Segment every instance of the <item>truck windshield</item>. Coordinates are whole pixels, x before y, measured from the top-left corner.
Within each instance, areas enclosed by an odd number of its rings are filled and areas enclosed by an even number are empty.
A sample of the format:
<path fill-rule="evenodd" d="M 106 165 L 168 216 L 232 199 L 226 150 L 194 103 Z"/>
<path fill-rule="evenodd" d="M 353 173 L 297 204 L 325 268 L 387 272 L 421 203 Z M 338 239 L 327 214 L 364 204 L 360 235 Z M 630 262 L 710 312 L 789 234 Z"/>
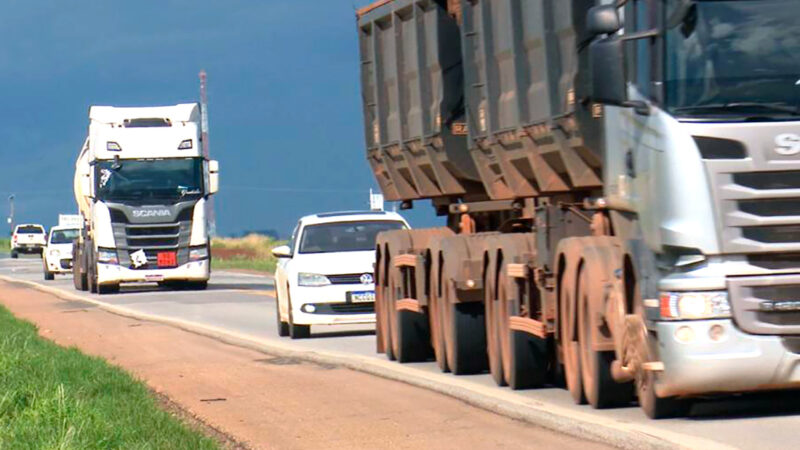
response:
<path fill-rule="evenodd" d="M 50 244 L 66 244 L 71 243 L 79 237 L 80 230 L 76 229 L 63 229 L 61 230 L 52 230 L 50 238 Z"/>
<path fill-rule="evenodd" d="M 311 225 L 305 227 L 300 244 L 299 253 L 303 254 L 310 253 L 323 253 L 374 250 L 377 234 L 382 231 L 403 229 L 404 223 L 396 221 L 364 221 L 362 222 L 346 222 Z"/>
<path fill-rule="evenodd" d="M 800 103 L 800 22 L 796 19 L 800 11 L 800 3 L 796 0 L 697 0 L 679 25 L 666 32 L 666 74 L 664 84 L 667 110 L 679 116 L 712 115 L 734 115 L 784 117 L 797 116 Z M 676 5 L 678 0 L 671 0 L 666 3 Z"/>
<path fill-rule="evenodd" d="M 203 161 L 199 158 L 177 158 L 170 159 L 127 160 L 109 161 L 98 161 L 95 170 L 96 189 L 98 198 L 107 201 L 123 201 L 128 200 L 139 201 L 162 200 L 169 201 L 195 199 L 203 195 Z"/>

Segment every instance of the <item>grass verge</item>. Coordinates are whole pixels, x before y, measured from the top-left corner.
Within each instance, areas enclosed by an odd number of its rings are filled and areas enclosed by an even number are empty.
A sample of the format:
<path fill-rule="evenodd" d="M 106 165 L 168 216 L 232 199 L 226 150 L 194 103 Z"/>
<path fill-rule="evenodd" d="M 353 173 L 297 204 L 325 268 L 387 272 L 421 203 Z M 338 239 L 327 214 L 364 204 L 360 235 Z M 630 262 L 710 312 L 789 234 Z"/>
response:
<path fill-rule="evenodd" d="M 143 383 L 135 380 L 123 370 L 116 368 L 97 358 L 86 356 L 74 348 L 65 349 L 38 336 L 33 324 L 15 319 L 6 308 L 0 307 L 0 384 L 2 391 L 0 398 L 0 448 L 40 448 L 63 449 L 127 448 L 212 449 L 218 448 L 217 443 L 159 408 L 156 399 Z"/>
<path fill-rule="evenodd" d="M 277 246 L 285 244 L 285 241 L 279 241 L 263 235 L 252 234 L 242 238 L 214 238 L 211 245 L 212 259 L 212 268 L 219 269 L 243 269 L 273 273 L 277 264 L 277 260 L 271 253 L 271 249 Z"/>
<path fill-rule="evenodd" d="M 10 252 L 10 239 L 8 238 L 0 238 L 0 252 Z"/>

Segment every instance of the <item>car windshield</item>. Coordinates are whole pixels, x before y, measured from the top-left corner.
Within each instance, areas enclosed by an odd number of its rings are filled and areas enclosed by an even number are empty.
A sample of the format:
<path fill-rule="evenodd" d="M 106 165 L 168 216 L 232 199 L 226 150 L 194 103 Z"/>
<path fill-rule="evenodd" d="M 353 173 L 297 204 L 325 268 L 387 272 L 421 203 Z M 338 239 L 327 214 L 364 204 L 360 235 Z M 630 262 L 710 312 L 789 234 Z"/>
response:
<path fill-rule="evenodd" d="M 79 234 L 79 229 L 63 229 L 61 230 L 52 230 L 50 238 L 50 244 L 67 244 L 78 238 Z"/>
<path fill-rule="evenodd" d="M 17 230 L 18 235 L 19 234 L 42 234 L 44 233 L 44 229 L 40 227 L 36 226 L 20 226 Z"/>
<path fill-rule="evenodd" d="M 374 250 L 377 234 L 382 231 L 402 229 L 406 226 L 400 221 L 364 221 L 362 222 L 345 222 L 310 225 L 305 227 L 300 243 L 299 254 L 359 251 Z"/>
<path fill-rule="evenodd" d="M 201 158 L 178 158 L 172 159 L 123 160 L 111 161 L 99 161 L 96 165 L 95 179 L 97 184 L 97 195 L 99 199 L 109 201 L 140 200 L 174 200 L 198 198 L 203 195 L 203 163 Z"/>
<path fill-rule="evenodd" d="M 668 110 L 679 115 L 706 114 L 710 113 L 775 115 L 796 116 L 800 100 L 800 22 L 796 19 L 800 11 L 800 3 L 796 0 L 709 0 L 695 2 L 680 25 L 668 30 L 666 37 L 666 73 L 664 85 Z M 669 4 L 676 5 L 678 0 L 671 0 Z"/>

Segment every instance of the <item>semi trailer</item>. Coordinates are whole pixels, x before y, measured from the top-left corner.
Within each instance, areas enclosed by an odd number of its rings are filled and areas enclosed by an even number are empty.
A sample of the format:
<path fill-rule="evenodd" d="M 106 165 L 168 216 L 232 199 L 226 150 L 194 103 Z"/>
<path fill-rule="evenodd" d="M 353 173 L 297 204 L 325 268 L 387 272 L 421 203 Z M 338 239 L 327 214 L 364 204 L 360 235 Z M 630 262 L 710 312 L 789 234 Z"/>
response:
<path fill-rule="evenodd" d="M 401 362 L 434 359 L 442 370 L 461 375 L 489 371 L 497 384 L 517 389 L 562 383 L 576 402 L 602 408 L 636 401 L 651 419 L 686 414 L 693 397 L 800 386 L 800 60 L 792 56 L 800 49 L 800 24 L 793 18 L 800 5 L 794 0 L 621 0 L 386 0 L 357 11 L 366 156 L 385 198 L 407 208 L 428 199 L 447 225 L 440 228 L 390 231 L 379 235 L 376 246 L 377 351 Z"/>
<path fill-rule="evenodd" d="M 84 224 L 79 238 L 73 244 L 73 278 L 76 289 L 104 294 L 117 291 L 121 283 L 154 282 L 169 287 L 205 288 L 210 277 L 210 242 L 205 207 L 206 200 L 218 190 L 218 162 L 203 158 L 200 125 L 200 105 L 194 103 L 155 107 L 126 107 L 90 106 L 88 134 L 77 159 L 74 180 L 74 193 Z"/>

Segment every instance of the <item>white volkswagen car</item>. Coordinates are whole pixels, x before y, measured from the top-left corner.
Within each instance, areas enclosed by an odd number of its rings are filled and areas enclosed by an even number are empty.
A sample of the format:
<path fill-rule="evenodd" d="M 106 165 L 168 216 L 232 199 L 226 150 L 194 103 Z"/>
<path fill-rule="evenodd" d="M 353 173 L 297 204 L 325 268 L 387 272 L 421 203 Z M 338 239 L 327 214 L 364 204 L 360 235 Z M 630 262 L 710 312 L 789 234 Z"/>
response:
<path fill-rule="evenodd" d="M 45 280 L 53 280 L 56 273 L 72 273 L 72 259 L 73 241 L 79 237 L 80 229 L 70 226 L 57 226 L 51 228 L 45 249 L 43 251 L 43 271 Z"/>
<path fill-rule="evenodd" d="M 301 218 L 294 231 L 289 245 L 278 247 L 271 252 L 279 259 L 275 277 L 277 295 L 276 310 L 279 336 L 290 336 L 294 339 L 308 337 L 312 325 L 375 323 L 373 266 L 375 261 L 375 244 L 377 234 L 382 231 L 409 228 L 408 224 L 398 213 L 384 212 L 346 212 L 311 215 Z"/>

